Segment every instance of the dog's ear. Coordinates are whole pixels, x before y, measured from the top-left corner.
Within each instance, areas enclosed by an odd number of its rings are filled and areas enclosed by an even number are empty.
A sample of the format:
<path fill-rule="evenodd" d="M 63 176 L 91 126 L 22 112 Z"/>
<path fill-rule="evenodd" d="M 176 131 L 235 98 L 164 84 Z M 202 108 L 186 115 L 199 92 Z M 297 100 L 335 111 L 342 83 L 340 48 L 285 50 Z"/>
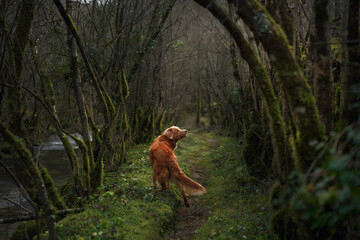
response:
<path fill-rule="evenodd" d="M 164 135 L 168 137 L 169 139 L 173 139 L 174 135 L 173 130 L 172 128 L 169 128 L 165 130 L 163 134 Z"/>

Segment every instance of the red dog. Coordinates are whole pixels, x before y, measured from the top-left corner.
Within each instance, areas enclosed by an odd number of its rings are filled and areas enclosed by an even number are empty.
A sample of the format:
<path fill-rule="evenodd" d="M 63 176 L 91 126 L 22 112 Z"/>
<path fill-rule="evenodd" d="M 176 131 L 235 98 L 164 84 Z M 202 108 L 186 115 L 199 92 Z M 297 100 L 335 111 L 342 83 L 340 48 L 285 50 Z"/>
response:
<path fill-rule="evenodd" d="M 192 195 L 200 195 L 206 192 L 206 189 L 202 186 L 185 175 L 180 168 L 177 161 L 174 151 L 176 149 L 178 140 L 187 137 L 187 130 L 182 130 L 175 126 L 173 126 L 165 130 L 163 134 L 157 137 L 151 145 L 149 155 L 153 170 L 153 186 L 156 191 L 164 191 L 169 188 L 169 182 L 170 180 L 174 183 L 180 188 L 183 198 L 185 206 L 189 207 L 190 205 L 187 198 L 187 194 Z M 160 190 L 156 190 L 157 186 L 157 181 L 160 183 L 162 188 Z"/>

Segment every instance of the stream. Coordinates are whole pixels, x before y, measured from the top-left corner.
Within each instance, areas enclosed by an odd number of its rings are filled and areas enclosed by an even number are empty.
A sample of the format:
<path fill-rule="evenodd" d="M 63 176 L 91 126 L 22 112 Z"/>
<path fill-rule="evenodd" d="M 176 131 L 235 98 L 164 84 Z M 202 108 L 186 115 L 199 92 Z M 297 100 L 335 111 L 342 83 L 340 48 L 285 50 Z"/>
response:
<path fill-rule="evenodd" d="M 47 168 L 49 173 L 54 180 L 56 186 L 60 188 L 65 181 L 67 177 L 69 177 L 71 173 L 71 169 L 61 141 L 56 135 L 50 135 L 43 146 L 39 147 L 40 152 L 39 161 Z M 22 196 L 13 180 L 9 175 L 4 168 L 0 166 L 0 219 L 18 216 L 20 214 L 26 214 L 26 211 L 25 211 L 15 204 L 6 199 L 9 199 L 20 204 L 26 208 L 31 210 L 31 206 L 26 201 L 24 197 Z M 0 224 L 0 240 L 9 240 L 19 223 L 14 223 L 12 224 Z M 14 173 L 14 169 L 12 165 L 13 160 L 5 155 L 2 160 L 9 169 Z M 69 139 L 72 145 L 75 147 L 75 142 L 71 139 Z M 76 136 L 81 138 L 80 134 L 76 134 Z"/>

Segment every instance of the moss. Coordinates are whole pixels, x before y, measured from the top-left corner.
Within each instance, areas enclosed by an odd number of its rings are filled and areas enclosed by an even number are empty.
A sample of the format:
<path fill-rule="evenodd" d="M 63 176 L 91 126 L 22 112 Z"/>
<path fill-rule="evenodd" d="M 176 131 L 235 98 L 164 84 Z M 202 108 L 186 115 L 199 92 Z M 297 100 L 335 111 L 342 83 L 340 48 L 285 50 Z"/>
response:
<path fill-rule="evenodd" d="M 155 133 L 155 111 L 153 107 L 152 106 L 148 107 L 144 110 L 141 106 L 138 106 L 135 115 L 135 126 L 133 129 L 133 134 L 132 132 L 133 140 L 137 143 L 147 142 L 150 141 L 154 137 Z"/>
<path fill-rule="evenodd" d="M 270 191 L 269 196 L 269 203 L 271 207 L 271 210 L 274 211 L 280 210 L 282 205 L 281 198 L 281 192 L 282 192 L 284 188 L 281 184 L 280 181 L 276 181 L 273 185 Z"/>
<path fill-rule="evenodd" d="M 84 187 L 86 192 L 90 191 L 90 171 L 91 173 L 90 164 L 90 156 L 89 158 L 88 148 L 83 140 L 79 139 L 80 138 L 75 138 L 75 141 L 80 150 L 82 156 L 83 164 L 83 171 Z"/>
<path fill-rule="evenodd" d="M 73 21 L 72 17 L 70 15 L 66 15 L 70 23 L 70 26 L 72 27 L 70 27 L 72 31 L 76 32 L 77 35 L 78 33 L 75 23 Z"/>
<path fill-rule="evenodd" d="M 36 220 L 30 220 L 32 221 L 21 222 L 14 233 L 13 234 L 11 238 L 11 240 L 26 240 L 31 239 L 35 236 L 37 235 L 37 225 Z M 40 233 L 45 231 L 46 229 L 46 225 L 44 220 L 40 220 L 39 223 L 39 231 Z"/>
<path fill-rule="evenodd" d="M 92 143 L 93 145 L 92 148 L 94 152 L 97 145 L 98 146 L 100 144 L 101 140 L 100 136 L 100 132 L 94 121 L 92 113 L 89 108 L 87 104 L 85 104 L 86 112 L 88 117 L 88 121 L 92 132 Z M 90 168 L 92 172 L 94 168 L 94 155 L 93 158 L 90 158 Z"/>
<path fill-rule="evenodd" d="M 207 187 L 208 192 L 204 196 L 206 204 L 210 210 L 208 213 L 207 219 L 201 227 L 196 232 L 194 239 L 246 239 L 276 239 L 270 232 L 267 225 L 269 214 L 269 209 L 267 197 L 267 193 L 269 189 L 258 187 L 267 185 L 269 180 L 259 180 L 249 175 L 243 163 L 239 157 L 240 147 L 238 140 L 230 138 L 220 138 L 216 135 L 207 133 L 201 134 L 197 134 L 193 137 L 197 140 L 188 144 L 195 146 L 193 148 L 199 148 L 199 152 L 196 156 L 200 159 L 200 163 L 208 174 Z M 211 150 L 202 148 L 209 144 L 204 143 L 207 139 L 216 139 L 211 146 Z"/>
<path fill-rule="evenodd" d="M 124 100 L 128 98 L 129 94 L 129 88 L 127 80 L 125 75 L 123 71 L 122 70 L 119 74 L 120 87 L 121 99 L 123 99 Z"/>
<path fill-rule="evenodd" d="M 129 155 L 129 161 L 121 166 L 119 171 L 104 174 L 104 182 L 102 187 L 99 187 L 97 192 L 89 197 L 89 200 L 84 207 L 85 211 L 79 214 L 69 215 L 57 224 L 57 232 L 60 239 L 66 239 L 160 239 L 171 222 L 173 218 L 179 202 L 180 196 L 172 186 L 169 192 L 161 193 L 152 191 L 152 183 L 151 179 L 152 173 L 148 158 L 148 144 L 145 145 L 137 145 L 131 148 Z"/>
<path fill-rule="evenodd" d="M 60 191 L 61 195 L 64 200 L 64 201 L 68 207 L 77 207 L 82 205 L 81 200 L 78 195 L 78 191 L 74 186 L 74 177 L 72 176 L 68 178 L 67 178 L 65 182 L 62 186 Z"/>
<path fill-rule="evenodd" d="M 67 136 L 64 134 L 58 129 L 58 133 L 57 133 L 61 141 L 62 142 L 72 170 L 74 183 L 74 188 L 77 189 L 78 194 L 80 194 L 80 192 L 82 189 L 82 183 L 80 177 L 80 170 L 78 158 L 73 147 L 70 142 Z"/>
<path fill-rule="evenodd" d="M 316 146 L 310 143 L 316 141 L 320 142 L 324 140 L 324 130 L 322 126 L 312 92 L 305 78 L 302 70 L 298 65 L 284 33 L 281 29 L 258 1 L 254 0 L 245 3 L 242 7 L 237 9 L 238 14 L 249 26 L 255 34 L 257 38 L 261 41 L 270 58 L 271 63 L 277 69 L 281 87 L 285 94 L 290 107 L 289 109 L 293 117 L 297 130 L 296 144 L 298 157 L 301 161 L 299 170 L 303 172 L 307 170 L 318 153 Z M 268 27 L 272 30 L 265 33 L 257 34 L 254 28 L 253 17 L 258 14 L 265 14 L 269 22 Z"/>
<path fill-rule="evenodd" d="M 58 135 L 63 145 L 67 156 L 69 161 L 70 167 L 71 165 L 72 170 L 77 169 L 79 168 L 77 158 L 77 156 L 74 149 L 71 144 L 69 140 L 62 132 L 58 131 Z M 78 176 L 78 173 L 77 174 Z"/>
<path fill-rule="evenodd" d="M 123 112 L 122 115 L 120 125 L 120 131 L 122 132 L 126 132 L 128 131 L 130 127 L 128 123 L 128 120 L 126 112 Z"/>
<path fill-rule="evenodd" d="M 115 116 L 115 106 L 114 106 L 112 101 L 110 97 L 107 92 L 103 91 L 103 93 L 102 93 L 104 97 L 105 101 L 105 103 L 109 112 L 110 116 L 113 117 Z"/>
<path fill-rule="evenodd" d="M 26 190 L 32 200 L 37 204 L 41 206 L 41 202 L 39 197 L 38 190 L 35 186 L 36 186 L 35 181 L 37 180 L 42 181 L 41 174 L 34 161 L 30 152 L 27 148 L 25 144 L 22 139 L 18 138 L 8 129 L 6 125 L 0 122 L 0 131 L 5 137 L 5 139 L 12 147 L 14 149 L 17 156 L 17 161 L 14 162 L 17 177 Z"/>
<path fill-rule="evenodd" d="M 66 209 L 66 206 L 63 200 L 59 195 L 56 187 L 53 180 L 50 176 L 46 168 L 43 167 L 40 169 L 42 177 L 44 181 L 45 187 L 47 191 L 48 197 L 52 206 L 56 208 L 58 210 Z"/>
<path fill-rule="evenodd" d="M 163 123 L 165 115 L 166 110 L 164 109 L 159 113 L 158 114 L 157 118 L 156 116 L 155 125 L 155 135 L 159 135 L 162 134 L 163 127 Z"/>

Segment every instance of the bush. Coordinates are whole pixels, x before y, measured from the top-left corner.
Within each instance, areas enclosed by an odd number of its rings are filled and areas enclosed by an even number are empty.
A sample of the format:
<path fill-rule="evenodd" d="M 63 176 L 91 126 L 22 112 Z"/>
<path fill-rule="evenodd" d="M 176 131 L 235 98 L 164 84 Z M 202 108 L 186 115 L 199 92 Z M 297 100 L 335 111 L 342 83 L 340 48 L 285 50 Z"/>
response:
<path fill-rule="evenodd" d="M 325 147 L 323 151 L 331 151 L 332 157 L 320 167 L 315 169 L 308 175 L 304 175 L 297 173 L 293 173 L 290 177 L 290 184 L 287 190 L 294 193 L 290 199 L 290 203 L 289 207 L 303 227 L 306 238 L 329 239 L 360 239 L 360 233 L 360 163 L 359 165 L 360 155 L 358 150 L 360 143 L 360 129 L 359 124 L 350 127 L 336 137 L 334 143 L 331 147 Z M 338 145 L 341 141 L 342 145 Z"/>

